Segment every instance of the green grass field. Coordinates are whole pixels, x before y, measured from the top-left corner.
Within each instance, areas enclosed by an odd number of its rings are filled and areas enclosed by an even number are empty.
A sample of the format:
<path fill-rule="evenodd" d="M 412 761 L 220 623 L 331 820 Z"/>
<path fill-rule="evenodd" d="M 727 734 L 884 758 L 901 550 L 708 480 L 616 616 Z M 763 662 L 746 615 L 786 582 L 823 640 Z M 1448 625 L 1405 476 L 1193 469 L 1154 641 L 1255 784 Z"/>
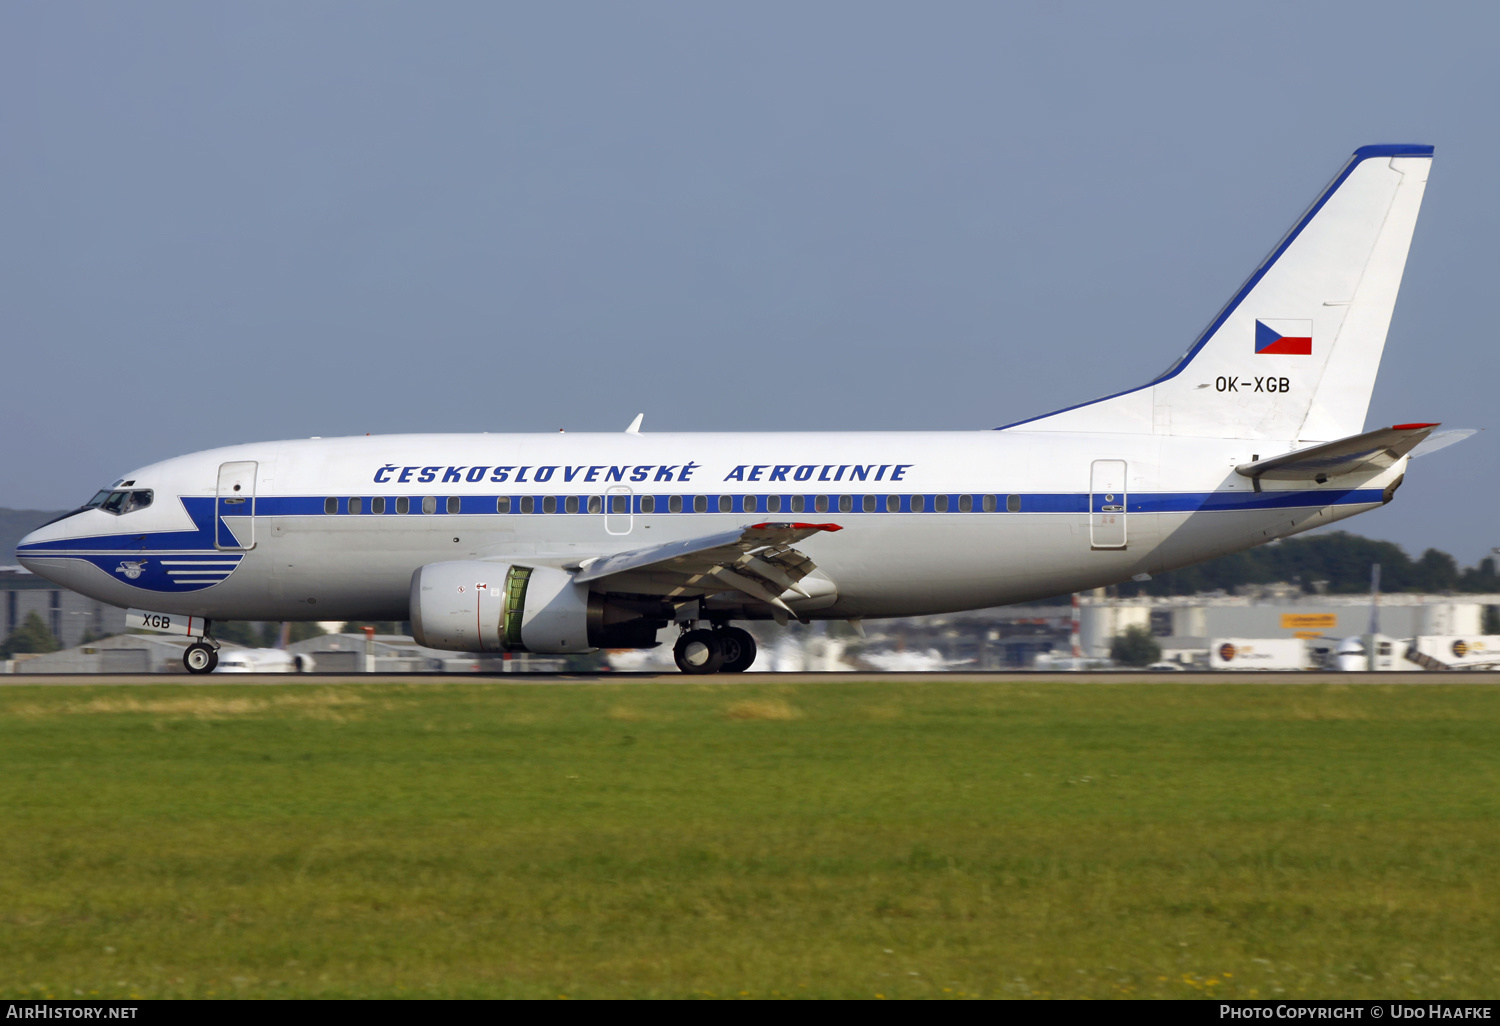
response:
<path fill-rule="evenodd" d="M 0 996 L 925 997 L 1494 997 L 1500 983 L 1500 689 L 1472 686 L 1077 684 L 1050 681 L 1007 684 L 169 686 L 0 689 Z"/>

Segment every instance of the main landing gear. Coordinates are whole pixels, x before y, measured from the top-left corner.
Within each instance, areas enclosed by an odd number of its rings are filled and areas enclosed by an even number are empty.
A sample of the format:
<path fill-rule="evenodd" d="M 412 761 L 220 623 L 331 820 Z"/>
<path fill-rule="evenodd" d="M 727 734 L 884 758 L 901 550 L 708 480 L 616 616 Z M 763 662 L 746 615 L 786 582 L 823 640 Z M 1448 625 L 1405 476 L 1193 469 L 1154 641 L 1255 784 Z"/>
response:
<path fill-rule="evenodd" d="M 217 644 L 205 636 L 204 640 L 196 642 L 188 646 L 184 652 L 183 663 L 188 672 L 192 674 L 204 674 L 212 672 L 217 666 L 219 660 Z"/>
<path fill-rule="evenodd" d="M 681 672 L 691 674 L 709 674 L 721 672 L 745 672 L 755 660 L 757 650 L 754 638 L 744 629 L 721 625 L 711 629 L 696 629 L 684 631 L 674 646 L 674 659 Z"/>

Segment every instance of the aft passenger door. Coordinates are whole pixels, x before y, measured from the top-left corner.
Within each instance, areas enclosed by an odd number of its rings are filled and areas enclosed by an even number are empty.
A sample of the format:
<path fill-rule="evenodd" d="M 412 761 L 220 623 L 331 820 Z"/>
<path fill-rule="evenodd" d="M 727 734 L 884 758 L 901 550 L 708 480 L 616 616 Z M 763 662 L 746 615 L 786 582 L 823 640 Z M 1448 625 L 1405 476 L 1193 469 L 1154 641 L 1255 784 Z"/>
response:
<path fill-rule="evenodd" d="M 1090 535 L 1092 549 L 1125 549 L 1127 545 L 1127 525 L 1126 461 L 1114 459 L 1093 460 L 1091 471 L 1090 502 Z"/>
<path fill-rule="evenodd" d="M 215 547 L 220 550 L 233 551 L 247 551 L 254 548 L 255 487 L 258 463 L 252 461 L 223 463 L 219 469 L 215 503 Z M 242 518 L 232 530 L 225 522 L 225 517 Z"/>

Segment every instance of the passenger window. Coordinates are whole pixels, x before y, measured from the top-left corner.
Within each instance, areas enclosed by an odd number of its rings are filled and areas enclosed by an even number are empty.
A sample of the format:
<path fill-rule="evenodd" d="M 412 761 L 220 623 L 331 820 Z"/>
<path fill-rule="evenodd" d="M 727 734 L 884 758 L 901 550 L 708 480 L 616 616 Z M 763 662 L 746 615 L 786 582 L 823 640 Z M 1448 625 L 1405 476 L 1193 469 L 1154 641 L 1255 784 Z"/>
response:
<path fill-rule="evenodd" d="M 718 501 L 718 507 L 720 512 L 731 512 L 733 508 L 733 501 L 731 496 L 725 495 L 720 495 Z"/>
<path fill-rule="evenodd" d="M 1017 494 L 1011 494 L 1006 497 L 1006 507 L 1008 512 L 1020 512 L 1021 508 L 1021 496 Z"/>
<path fill-rule="evenodd" d="M 695 513 L 703 513 L 707 511 L 707 497 L 703 495 L 696 495 L 693 500 L 693 508 Z"/>
<path fill-rule="evenodd" d="M 338 501 L 335 497 L 330 497 L 325 499 L 324 509 L 325 515 L 333 515 L 337 514 L 338 508 Z"/>
<path fill-rule="evenodd" d="M 371 512 L 375 515 L 383 515 L 386 510 L 386 499 L 383 497 L 374 497 L 371 501 Z"/>
<path fill-rule="evenodd" d="M 911 510 L 914 512 L 923 512 L 925 507 L 924 495 L 913 495 L 911 499 Z"/>
<path fill-rule="evenodd" d="M 351 497 L 348 501 L 348 510 L 350 514 L 355 515 L 361 514 L 362 510 L 362 499 L 359 497 Z"/>
<path fill-rule="evenodd" d="M 801 495 L 794 495 L 791 499 L 791 511 L 795 513 L 803 513 L 805 510 L 805 496 Z"/>
<path fill-rule="evenodd" d="M 504 514 L 509 513 L 511 509 L 511 498 L 508 496 L 499 496 L 496 501 L 496 509 L 497 513 Z"/>
<path fill-rule="evenodd" d="M 949 511 L 949 497 L 946 493 L 935 496 L 935 502 L 934 507 L 936 512 L 943 513 Z"/>
<path fill-rule="evenodd" d="M 766 504 L 766 511 L 770 513 L 778 513 L 781 511 L 782 499 L 781 495 L 772 495 L 767 497 Z"/>
<path fill-rule="evenodd" d="M 566 513 L 575 514 L 579 511 L 579 501 L 577 495 L 570 495 L 565 498 L 564 507 Z"/>
<path fill-rule="evenodd" d="M 757 511 L 757 498 L 751 494 L 743 497 L 742 511 L 752 513 Z"/>
<path fill-rule="evenodd" d="M 545 514 L 552 514 L 556 513 L 556 497 L 550 495 L 544 497 L 542 501 L 542 512 Z"/>
<path fill-rule="evenodd" d="M 603 508 L 602 503 L 602 498 L 596 494 L 588 497 L 588 504 L 587 508 L 589 513 L 594 514 L 601 513 Z"/>
<path fill-rule="evenodd" d="M 886 501 L 886 506 L 887 512 L 900 512 L 901 500 L 899 495 L 888 495 Z"/>
<path fill-rule="evenodd" d="M 814 501 L 814 508 L 816 512 L 823 513 L 828 512 L 830 507 L 828 495 L 817 495 Z"/>
<path fill-rule="evenodd" d="M 982 508 L 984 512 L 996 512 L 997 504 L 996 496 L 992 494 L 987 494 L 982 497 Z"/>
<path fill-rule="evenodd" d="M 627 495 L 617 494 L 610 497 L 610 511 L 614 514 L 626 514 L 630 512 L 630 497 Z"/>
<path fill-rule="evenodd" d="M 425 496 L 422 500 L 421 507 L 423 515 L 430 515 L 435 514 L 437 506 L 437 501 L 435 496 Z"/>
<path fill-rule="evenodd" d="M 959 496 L 959 511 L 966 513 L 972 511 L 972 496 L 967 494 Z"/>
<path fill-rule="evenodd" d="M 461 509 L 461 498 L 457 496 L 449 496 L 446 502 L 446 510 L 448 514 L 458 514 Z"/>
<path fill-rule="evenodd" d="M 642 513 L 655 513 L 655 497 L 652 495 L 643 495 L 640 504 Z"/>
<path fill-rule="evenodd" d="M 862 510 L 865 512 L 874 512 L 876 508 L 876 497 L 872 495 L 864 495 L 862 501 Z"/>
<path fill-rule="evenodd" d="M 396 500 L 396 513 L 399 515 L 408 515 L 410 506 L 409 497 L 405 496 L 399 496 Z"/>
<path fill-rule="evenodd" d="M 838 500 L 838 507 L 840 512 L 852 512 L 853 508 L 853 497 L 848 495 L 841 495 Z"/>
<path fill-rule="evenodd" d="M 668 511 L 672 513 L 678 513 L 682 512 L 683 504 L 681 495 L 673 495 L 668 497 Z"/>
<path fill-rule="evenodd" d="M 528 495 L 520 497 L 520 512 L 523 514 L 530 514 L 534 512 L 535 508 L 535 501 L 533 496 Z"/>

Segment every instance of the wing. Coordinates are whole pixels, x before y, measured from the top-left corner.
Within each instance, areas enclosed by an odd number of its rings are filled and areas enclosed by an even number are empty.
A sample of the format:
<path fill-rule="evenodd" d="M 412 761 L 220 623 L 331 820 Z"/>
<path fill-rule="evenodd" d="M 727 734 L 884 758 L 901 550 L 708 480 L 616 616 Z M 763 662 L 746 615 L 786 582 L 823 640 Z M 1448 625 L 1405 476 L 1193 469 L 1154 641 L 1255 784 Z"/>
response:
<path fill-rule="evenodd" d="M 710 593 L 736 591 L 771 606 L 779 620 L 798 615 L 780 596 L 788 591 L 807 598 L 810 595 L 800 582 L 817 568 L 813 561 L 793 546 L 819 532 L 835 532 L 843 529 L 837 524 L 761 523 L 702 537 L 622 552 L 585 561 L 574 576 L 577 583 L 609 580 L 609 586 L 686 598 Z"/>
<path fill-rule="evenodd" d="M 1255 481 L 1258 490 L 1262 478 L 1276 480 L 1309 480 L 1321 483 L 1329 478 L 1361 471 L 1377 472 L 1390 466 L 1413 449 L 1430 434 L 1437 424 L 1404 424 L 1368 432 L 1274 457 L 1236 466 L 1236 472 Z"/>

